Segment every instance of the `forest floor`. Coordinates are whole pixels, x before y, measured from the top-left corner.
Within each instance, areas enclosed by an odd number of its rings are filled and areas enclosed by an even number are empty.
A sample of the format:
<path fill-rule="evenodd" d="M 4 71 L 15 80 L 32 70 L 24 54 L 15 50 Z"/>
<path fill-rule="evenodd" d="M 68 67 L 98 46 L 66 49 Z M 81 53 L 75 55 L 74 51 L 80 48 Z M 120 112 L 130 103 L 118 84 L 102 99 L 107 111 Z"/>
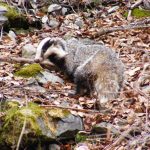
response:
<path fill-rule="evenodd" d="M 52 105 L 59 106 L 64 101 L 68 103 L 70 109 L 73 114 L 82 116 L 84 121 L 85 132 L 90 132 L 93 125 L 103 122 L 111 123 L 120 133 L 116 138 L 108 132 L 104 139 L 102 136 L 89 137 L 85 143 L 92 149 L 107 149 L 105 150 L 116 149 L 120 150 L 127 149 L 134 149 L 139 150 L 143 149 L 148 150 L 150 146 L 150 105 L 150 32 L 149 28 L 132 29 L 114 32 L 95 37 L 93 36 L 97 30 L 103 27 L 108 27 L 123 26 L 128 24 L 131 22 L 135 22 L 146 18 L 137 19 L 133 18 L 129 21 L 123 16 L 123 7 L 115 12 L 107 16 L 106 18 L 96 17 L 91 21 L 84 17 L 84 25 L 81 29 L 67 28 L 62 32 L 59 27 L 53 29 L 45 27 L 40 30 L 34 30 L 33 32 L 27 33 L 16 34 L 16 43 L 5 33 L 2 39 L 2 45 L 0 45 L 0 54 L 9 57 L 15 56 L 16 57 L 21 56 L 21 48 L 28 43 L 35 44 L 39 43 L 42 38 L 49 36 L 56 36 L 61 37 L 66 33 L 71 33 L 73 36 L 83 38 L 89 38 L 98 41 L 103 41 L 104 44 L 117 52 L 119 59 L 121 59 L 125 66 L 125 75 L 124 84 L 120 92 L 119 98 L 108 101 L 107 108 L 111 109 L 111 113 L 107 112 L 103 113 L 99 111 L 99 114 L 95 108 L 95 98 L 83 97 L 72 98 L 68 96 L 68 90 L 74 89 L 74 84 L 66 80 L 64 85 L 57 84 L 53 85 L 50 83 L 43 85 L 47 92 L 43 94 L 38 92 L 34 89 L 29 90 L 25 89 L 26 83 L 29 79 L 25 79 L 20 77 L 15 77 L 14 73 L 17 69 L 16 64 L 5 62 L 0 62 L 0 99 L 6 98 L 9 99 L 28 99 L 28 101 L 37 101 L 45 105 Z M 83 13 L 78 13 L 75 15 L 83 17 Z M 64 76 L 58 72 L 54 72 L 59 75 Z M 56 101 L 51 101 L 52 97 Z M 64 17 L 60 20 L 63 21 Z"/>

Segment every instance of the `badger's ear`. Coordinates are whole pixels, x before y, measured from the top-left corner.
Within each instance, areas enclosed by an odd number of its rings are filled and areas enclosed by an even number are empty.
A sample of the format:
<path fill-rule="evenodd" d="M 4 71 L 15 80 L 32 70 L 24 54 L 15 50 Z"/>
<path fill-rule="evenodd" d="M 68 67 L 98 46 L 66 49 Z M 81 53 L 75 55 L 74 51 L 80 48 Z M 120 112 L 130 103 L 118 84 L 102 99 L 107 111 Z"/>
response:
<path fill-rule="evenodd" d="M 60 44 L 62 48 L 62 49 L 66 51 L 66 41 L 64 41 L 63 38 Z"/>
<path fill-rule="evenodd" d="M 54 44 L 60 46 L 61 46 L 64 51 L 66 50 L 66 41 L 64 39 L 57 37 L 56 36 Z"/>
<path fill-rule="evenodd" d="M 48 47 L 53 46 L 51 45 L 55 44 L 55 40 L 56 39 L 52 38 L 48 41 Z"/>

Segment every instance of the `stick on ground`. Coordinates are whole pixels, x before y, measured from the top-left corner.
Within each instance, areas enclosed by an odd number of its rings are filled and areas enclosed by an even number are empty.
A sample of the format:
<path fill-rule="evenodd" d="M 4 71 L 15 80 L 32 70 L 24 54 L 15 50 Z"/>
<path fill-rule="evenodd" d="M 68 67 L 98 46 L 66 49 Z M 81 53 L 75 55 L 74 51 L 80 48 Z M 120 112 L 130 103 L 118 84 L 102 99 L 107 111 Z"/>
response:
<path fill-rule="evenodd" d="M 33 63 L 37 63 L 33 60 L 35 59 L 24 58 L 20 57 L 10 57 L 6 56 L 8 57 L 4 56 L 0 56 L 0 62 L 16 63 L 24 63 L 22 64 L 27 63 L 32 64 Z M 39 62 L 39 64 L 44 65 L 51 67 L 52 67 L 52 64 L 48 62 L 44 62 L 46 61 L 42 62 Z"/>

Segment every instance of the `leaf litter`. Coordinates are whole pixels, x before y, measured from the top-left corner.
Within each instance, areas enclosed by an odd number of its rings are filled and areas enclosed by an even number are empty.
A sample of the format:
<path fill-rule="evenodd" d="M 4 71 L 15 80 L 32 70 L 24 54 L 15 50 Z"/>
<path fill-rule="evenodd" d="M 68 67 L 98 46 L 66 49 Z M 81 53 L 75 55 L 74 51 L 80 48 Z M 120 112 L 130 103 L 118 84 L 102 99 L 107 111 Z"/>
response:
<path fill-rule="evenodd" d="M 29 101 L 34 101 L 39 103 L 39 104 L 60 106 L 80 109 L 78 110 L 71 110 L 72 114 L 82 116 L 84 120 L 85 132 L 91 132 L 94 125 L 103 122 L 111 123 L 118 131 L 120 135 L 109 135 L 109 129 L 104 137 L 98 134 L 94 136 L 92 142 L 90 139 L 90 135 L 87 139 L 88 142 L 85 147 L 87 146 L 93 149 L 120 149 L 118 150 L 127 149 L 141 149 L 143 148 L 148 149 L 150 146 L 150 114 L 149 116 L 150 108 L 150 58 L 150 35 L 148 30 L 140 29 L 135 30 L 131 30 L 114 32 L 104 35 L 95 38 L 96 42 L 102 40 L 106 45 L 116 50 L 118 56 L 123 62 L 126 68 L 125 73 L 124 85 L 120 93 L 120 98 L 110 101 L 106 106 L 111 111 L 97 113 L 95 102 L 95 98 L 81 97 L 70 97 L 68 93 L 69 90 L 74 90 L 74 84 L 66 80 L 64 86 L 58 84 L 52 85 L 49 83 L 43 86 L 47 91 L 43 94 L 33 89 L 27 90 L 24 87 L 28 79 L 14 77 L 13 74 L 15 70 L 14 64 L 0 62 L 0 99 L 15 99 L 20 101 L 24 99 L 24 90 L 27 95 Z M 72 33 L 75 36 L 85 38 L 93 38 L 98 29 L 104 26 L 107 27 L 113 27 L 119 25 L 126 25 L 128 22 L 123 16 L 120 10 L 104 18 L 93 17 L 91 22 L 85 13 L 78 13 L 67 19 L 74 19 L 75 16 L 84 18 L 84 26 L 80 29 L 68 24 L 62 31 L 58 28 L 53 30 L 49 29 L 44 29 L 24 35 L 18 34 L 16 36 L 16 40 L 19 39 L 19 43 L 15 45 L 8 35 L 3 36 L 3 45 L 0 46 L 0 54 L 6 56 L 20 56 L 21 47 L 27 43 L 38 43 L 43 38 L 49 36 L 61 36 L 68 32 Z M 95 113 L 88 112 L 80 111 L 85 109 L 95 110 Z M 60 18 L 64 20 L 68 18 Z"/>

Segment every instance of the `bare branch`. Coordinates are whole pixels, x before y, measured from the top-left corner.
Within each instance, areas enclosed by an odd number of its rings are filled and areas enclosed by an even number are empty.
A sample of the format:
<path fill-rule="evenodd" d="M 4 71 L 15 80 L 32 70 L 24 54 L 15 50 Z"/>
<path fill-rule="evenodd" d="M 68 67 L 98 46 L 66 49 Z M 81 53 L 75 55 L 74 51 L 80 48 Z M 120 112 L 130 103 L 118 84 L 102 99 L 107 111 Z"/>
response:
<path fill-rule="evenodd" d="M 102 114 L 106 113 L 107 113 L 108 110 L 101 110 L 99 111 L 87 109 L 82 109 L 70 107 L 66 107 L 53 105 L 41 105 L 41 107 L 47 108 L 45 107 L 50 108 L 48 107 L 54 108 L 67 109 L 68 110 L 77 111 L 85 113 L 91 113 L 100 114 L 104 113 Z"/>
<path fill-rule="evenodd" d="M 37 63 L 33 60 L 35 59 L 31 59 L 19 57 L 13 57 L 9 56 L 11 57 L 6 56 L 8 57 L 4 56 L 0 56 L 0 62 L 16 63 L 30 63 L 28 64 Z M 39 62 L 39 64 L 44 65 L 51 67 L 52 67 L 52 64 L 48 62 L 44 62 L 46 61 L 42 62 Z"/>
<path fill-rule="evenodd" d="M 94 35 L 94 37 L 96 37 L 109 33 L 117 31 L 121 31 L 133 29 L 146 28 L 150 28 L 150 19 L 149 18 L 138 22 L 132 23 L 128 25 L 115 27 L 103 28 L 97 31 Z"/>

